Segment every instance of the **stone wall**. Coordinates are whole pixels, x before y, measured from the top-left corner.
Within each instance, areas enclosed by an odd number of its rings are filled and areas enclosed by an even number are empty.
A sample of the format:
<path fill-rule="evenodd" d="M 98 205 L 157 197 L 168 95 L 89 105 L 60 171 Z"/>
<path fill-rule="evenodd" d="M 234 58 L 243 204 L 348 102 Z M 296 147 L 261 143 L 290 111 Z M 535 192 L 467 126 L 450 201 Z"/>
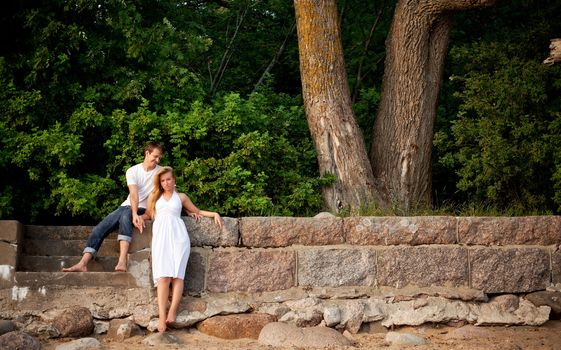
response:
<path fill-rule="evenodd" d="M 186 276 L 187 295 L 183 298 L 176 324 L 180 328 L 189 327 L 215 315 L 262 313 L 271 315 L 280 321 L 303 326 L 325 325 L 355 333 L 363 326 L 378 322 L 385 327 L 427 323 L 466 322 L 477 324 L 541 325 L 550 317 L 550 310 L 560 316 L 561 272 L 561 216 L 523 217 L 359 217 L 339 218 L 325 213 L 313 218 L 265 217 L 224 218 L 224 227 L 220 230 L 209 218 L 197 223 L 189 217 L 183 218 L 189 232 L 192 248 Z M 149 247 L 152 235 L 150 222 L 143 234 L 135 233 L 129 258 L 129 272 L 136 281 L 134 288 L 95 284 L 93 279 L 70 285 L 56 285 L 57 279 L 76 276 L 55 272 L 49 285 L 25 284 L 23 276 L 16 282 L 18 249 L 23 245 L 22 236 L 32 231 L 55 239 L 58 247 L 71 230 L 82 234 L 92 228 L 23 226 L 15 221 L 0 221 L 0 318 L 25 320 L 25 330 L 42 335 L 49 328 L 51 311 L 80 306 L 88 308 L 96 320 L 105 322 L 117 318 L 131 318 L 140 326 L 154 331 L 157 321 L 157 308 L 151 280 Z M 540 293 L 545 293 L 554 302 L 536 301 Z"/>
<path fill-rule="evenodd" d="M 313 218 L 275 217 L 247 217 L 239 219 L 225 219 L 226 225 L 220 232 L 209 220 L 196 225 L 189 218 L 185 218 L 191 237 L 193 247 L 188 271 L 187 288 L 191 293 L 240 291 L 245 292 L 264 292 L 287 289 L 293 287 L 339 287 L 356 286 L 374 288 L 432 287 L 432 286 L 473 288 L 486 293 L 527 293 L 544 289 L 551 284 L 561 283 L 561 216 L 517 217 L 357 217 L 341 218 L 326 216 Z"/>

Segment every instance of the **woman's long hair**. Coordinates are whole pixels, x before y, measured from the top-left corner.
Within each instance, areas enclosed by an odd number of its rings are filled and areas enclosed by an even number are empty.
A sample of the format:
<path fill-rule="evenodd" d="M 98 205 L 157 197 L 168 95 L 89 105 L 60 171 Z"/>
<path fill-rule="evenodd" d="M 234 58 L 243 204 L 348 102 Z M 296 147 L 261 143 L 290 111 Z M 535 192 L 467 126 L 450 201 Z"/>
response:
<path fill-rule="evenodd" d="M 154 187 L 151 193 L 149 202 L 148 203 L 148 208 L 151 215 L 151 219 L 155 219 L 156 211 L 155 205 L 157 200 L 160 198 L 164 191 L 161 185 L 160 180 L 161 176 L 170 172 L 174 180 L 176 180 L 176 177 L 173 168 L 166 166 L 162 166 L 157 172 L 153 179 L 154 183 Z"/>

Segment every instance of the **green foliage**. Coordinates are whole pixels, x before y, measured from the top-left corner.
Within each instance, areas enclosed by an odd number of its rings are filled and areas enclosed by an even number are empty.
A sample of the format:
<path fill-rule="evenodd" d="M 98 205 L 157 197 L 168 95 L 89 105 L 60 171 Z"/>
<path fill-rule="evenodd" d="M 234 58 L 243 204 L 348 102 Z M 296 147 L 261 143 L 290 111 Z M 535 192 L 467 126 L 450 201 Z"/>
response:
<path fill-rule="evenodd" d="M 2 17 L 10 28 L 17 28 L 17 40 L 7 40 L 9 50 L 0 50 L 0 163 L 3 169 L 9 169 L 9 176 L 0 186 L 0 218 L 16 218 L 24 222 L 94 222 L 119 205 L 127 193 L 123 172 L 131 165 L 141 161 L 143 144 L 149 140 L 161 140 L 168 150 L 161 164 L 174 166 L 179 177 L 179 188 L 189 194 L 198 206 L 216 210 L 231 216 L 260 214 L 301 215 L 318 212 L 320 205 L 320 186 L 328 180 L 318 178 L 316 161 L 300 99 L 273 92 L 269 85 L 261 85 L 259 92 L 246 96 L 216 89 L 211 100 L 206 93 L 209 67 L 214 70 L 232 33 L 223 29 L 232 25 L 240 10 L 249 7 L 251 13 L 238 38 L 244 43 L 269 45 L 255 61 L 246 60 L 257 51 L 234 50 L 228 74 L 224 75 L 223 86 L 229 89 L 249 77 L 240 90 L 250 91 L 262 71 L 255 67 L 266 67 L 278 46 L 266 28 L 260 27 L 258 36 L 254 30 L 261 22 L 290 24 L 292 17 L 282 18 L 275 15 L 275 11 L 290 13 L 291 5 L 280 1 L 272 2 L 270 8 L 263 2 L 233 1 L 222 7 L 212 3 L 160 1 L 55 1 L 40 3 L 13 3 Z M 210 12 L 221 21 L 208 21 Z M 277 39 L 286 35 L 279 32 Z"/>
<path fill-rule="evenodd" d="M 524 56 L 524 41 L 517 42 L 513 37 L 513 42 L 482 42 L 453 48 L 450 54 L 452 63 L 462 67 L 449 79 L 457 89 L 454 95 L 458 102 L 457 117 L 450 121 L 450 129 L 444 128 L 435 134 L 434 143 L 438 153 L 438 166 L 453 170 L 456 174 L 456 196 L 475 204 L 474 207 L 488 206 L 514 214 L 545 212 L 561 208 L 559 174 L 561 145 L 556 127 L 559 123 L 561 68 L 544 66 L 540 60 Z"/>

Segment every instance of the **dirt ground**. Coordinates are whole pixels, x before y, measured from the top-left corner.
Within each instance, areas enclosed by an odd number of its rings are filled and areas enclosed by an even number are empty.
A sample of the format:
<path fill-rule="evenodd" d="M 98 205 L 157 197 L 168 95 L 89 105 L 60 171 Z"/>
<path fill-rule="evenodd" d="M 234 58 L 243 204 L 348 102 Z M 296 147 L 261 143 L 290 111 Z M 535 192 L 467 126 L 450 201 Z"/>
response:
<path fill-rule="evenodd" d="M 373 333 L 360 333 L 352 336 L 357 346 L 353 347 L 331 347 L 323 349 L 361 349 L 365 350 L 392 349 L 439 350 L 529 350 L 535 349 L 544 350 L 561 350 L 561 320 L 552 320 L 539 327 L 523 326 L 501 326 L 475 327 L 471 326 L 455 327 L 436 325 L 438 326 L 402 327 L 393 331 L 411 333 L 422 337 L 427 340 L 427 344 L 417 346 L 391 345 L 384 344 L 385 332 Z M 166 349 L 215 350 L 230 349 L 234 350 L 297 349 L 293 347 L 279 348 L 259 344 L 257 340 L 250 339 L 226 340 L 206 335 L 194 329 L 187 330 L 171 330 L 170 333 L 181 339 L 182 345 L 164 345 L 157 347 L 152 347 L 141 343 L 150 333 L 143 337 L 137 336 L 127 339 L 123 342 L 111 342 L 103 337 L 98 338 L 106 350 L 144 350 L 161 348 Z M 73 339 L 48 340 L 42 344 L 44 350 L 54 350 L 59 345 L 65 343 Z"/>

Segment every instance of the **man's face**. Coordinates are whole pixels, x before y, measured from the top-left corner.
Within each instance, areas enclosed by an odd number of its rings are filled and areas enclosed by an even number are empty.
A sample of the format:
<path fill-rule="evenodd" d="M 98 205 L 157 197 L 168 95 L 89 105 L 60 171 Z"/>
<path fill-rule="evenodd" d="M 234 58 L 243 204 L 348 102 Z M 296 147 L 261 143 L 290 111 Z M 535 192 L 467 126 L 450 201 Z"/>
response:
<path fill-rule="evenodd" d="M 145 163 L 147 160 L 150 164 L 152 168 L 159 164 L 160 160 L 161 160 L 162 154 L 161 150 L 157 148 L 154 148 L 151 152 L 147 151 L 145 153 Z"/>

